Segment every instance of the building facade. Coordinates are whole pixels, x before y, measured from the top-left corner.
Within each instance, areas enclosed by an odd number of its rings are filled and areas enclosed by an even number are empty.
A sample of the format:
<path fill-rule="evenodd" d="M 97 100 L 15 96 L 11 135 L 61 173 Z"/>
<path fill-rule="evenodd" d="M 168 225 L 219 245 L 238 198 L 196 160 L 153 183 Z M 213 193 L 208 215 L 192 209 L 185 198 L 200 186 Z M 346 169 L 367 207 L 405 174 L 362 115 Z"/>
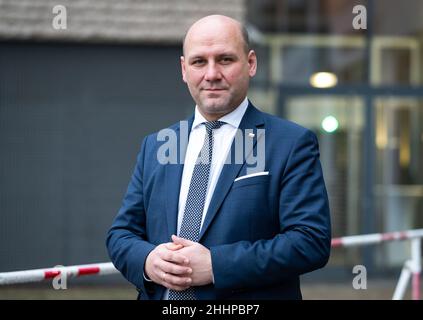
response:
<path fill-rule="evenodd" d="M 229 15 L 246 23 L 259 60 L 258 73 L 253 81 L 249 98 L 264 110 L 306 126 L 316 132 L 320 142 L 321 158 L 330 199 L 334 237 L 419 228 L 423 225 L 423 25 L 423 4 L 417 0 L 236 0 L 196 1 L 144 0 L 100 1 L 0 0 L 0 239 L 0 271 L 108 261 L 104 243 L 105 233 L 118 209 L 129 179 L 142 138 L 147 134 L 188 116 L 193 111 L 193 103 L 180 74 L 181 39 L 189 25 L 202 16 L 217 13 Z M 409 255 L 408 243 L 393 243 L 384 246 L 345 250 L 334 249 L 327 270 L 350 269 L 353 265 L 361 263 L 378 272 L 399 268 Z M 66 28 L 62 17 L 66 10 Z"/>

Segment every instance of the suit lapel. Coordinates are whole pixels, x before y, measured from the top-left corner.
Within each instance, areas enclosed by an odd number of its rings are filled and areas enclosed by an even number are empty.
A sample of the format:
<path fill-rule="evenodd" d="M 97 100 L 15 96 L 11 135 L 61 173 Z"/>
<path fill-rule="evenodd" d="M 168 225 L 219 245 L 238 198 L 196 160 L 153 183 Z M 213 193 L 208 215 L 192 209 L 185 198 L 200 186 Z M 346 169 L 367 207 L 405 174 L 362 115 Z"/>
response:
<path fill-rule="evenodd" d="M 227 195 L 232 185 L 234 180 L 245 163 L 249 155 L 255 147 L 258 139 L 260 138 L 257 134 L 257 127 L 258 127 L 264 124 L 263 118 L 261 112 L 257 110 L 249 101 L 249 105 L 239 126 L 242 133 L 243 148 L 245 145 L 245 139 L 248 139 L 248 132 L 254 133 L 254 143 L 250 144 L 250 148 L 244 150 L 243 155 L 243 163 L 235 163 L 235 158 L 231 155 L 235 155 L 235 138 L 231 146 L 231 151 L 227 157 L 232 157 L 230 162 L 224 165 L 214 191 L 200 234 L 199 242 L 209 227 L 213 219 L 216 215 L 220 207 Z M 249 129 L 249 131 L 245 130 Z"/>
<path fill-rule="evenodd" d="M 177 139 L 178 160 L 176 164 L 165 164 L 165 180 L 166 214 L 168 229 L 168 238 L 171 242 L 171 235 L 177 233 L 177 225 L 178 209 L 180 189 L 184 165 L 185 155 L 190 131 L 194 117 L 188 118 L 188 124 L 185 128 L 181 128 L 181 122 L 175 130 Z M 181 144 L 181 139 L 187 139 L 186 141 Z"/>

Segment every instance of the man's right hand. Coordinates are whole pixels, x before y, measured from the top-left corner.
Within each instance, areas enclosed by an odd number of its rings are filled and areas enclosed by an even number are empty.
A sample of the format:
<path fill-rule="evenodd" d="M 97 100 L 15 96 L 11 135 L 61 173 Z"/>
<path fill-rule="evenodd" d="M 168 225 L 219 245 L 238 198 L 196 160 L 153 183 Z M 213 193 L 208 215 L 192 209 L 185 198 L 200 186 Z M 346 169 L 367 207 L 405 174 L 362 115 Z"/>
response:
<path fill-rule="evenodd" d="M 189 288 L 192 282 L 191 276 L 192 270 L 189 266 L 189 259 L 177 251 L 182 248 L 182 245 L 177 245 L 173 243 L 165 243 L 159 245 L 149 253 L 146 259 L 145 266 L 145 273 L 150 279 L 156 283 L 164 286 L 169 289 L 180 291 Z"/>

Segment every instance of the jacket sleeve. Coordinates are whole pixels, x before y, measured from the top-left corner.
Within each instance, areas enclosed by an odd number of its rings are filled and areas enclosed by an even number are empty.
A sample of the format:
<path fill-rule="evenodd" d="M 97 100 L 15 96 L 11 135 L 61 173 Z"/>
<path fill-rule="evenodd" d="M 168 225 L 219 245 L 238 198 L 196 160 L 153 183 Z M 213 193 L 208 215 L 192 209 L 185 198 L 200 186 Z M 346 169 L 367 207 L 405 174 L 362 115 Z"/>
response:
<path fill-rule="evenodd" d="M 117 269 L 122 273 L 125 278 L 136 286 L 138 290 L 147 295 L 147 286 L 152 284 L 145 281 L 143 275 L 145 261 L 149 253 L 153 250 L 155 246 L 146 240 L 146 218 L 144 202 L 143 185 L 143 174 L 144 162 L 148 137 L 143 140 L 142 146 L 137 158 L 137 162 L 134 170 L 121 207 L 107 235 L 106 244 L 110 258 Z"/>
<path fill-rule="evenodd" d="M 331 230 L 328 200 L 319 157 L 318 143 L 316 137 L 311 131 L 307 130 L 294 142 L 280 181 L 279 192 L 279 210 L 280 232 L 270 239 L 262 239 L 254 242 L 248 241 L 242 241 L 230 244 L 210 247 L 215 284 L 217 289 L 247 289 L 278 285 L 288 279 L 322 267 L 328 262 L 330 252 Z"/>

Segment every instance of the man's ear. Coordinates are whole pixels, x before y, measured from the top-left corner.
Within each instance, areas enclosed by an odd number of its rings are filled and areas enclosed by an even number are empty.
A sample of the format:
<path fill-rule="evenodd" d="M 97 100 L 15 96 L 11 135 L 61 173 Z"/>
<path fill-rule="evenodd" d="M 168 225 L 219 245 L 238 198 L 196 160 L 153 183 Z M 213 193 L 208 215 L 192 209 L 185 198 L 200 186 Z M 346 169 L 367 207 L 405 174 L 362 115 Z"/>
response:
<path fill-rule="evenodd" d="M 257 57 L 254 50 L 250 50 L 249 54 L 248 52 L 248 58 L 247 56 L 249 67 L 249 76 L 252 77 L 256 74 L 257 66 Z"/>
<path fill-rule="evenodd" d="M 185 60 L 184 56 L 181 56 L 180 59 L 181 64 L 182 78 L 185 83 L 187 82 L 186 79 L 186 73 L 185 64 Z"/>

